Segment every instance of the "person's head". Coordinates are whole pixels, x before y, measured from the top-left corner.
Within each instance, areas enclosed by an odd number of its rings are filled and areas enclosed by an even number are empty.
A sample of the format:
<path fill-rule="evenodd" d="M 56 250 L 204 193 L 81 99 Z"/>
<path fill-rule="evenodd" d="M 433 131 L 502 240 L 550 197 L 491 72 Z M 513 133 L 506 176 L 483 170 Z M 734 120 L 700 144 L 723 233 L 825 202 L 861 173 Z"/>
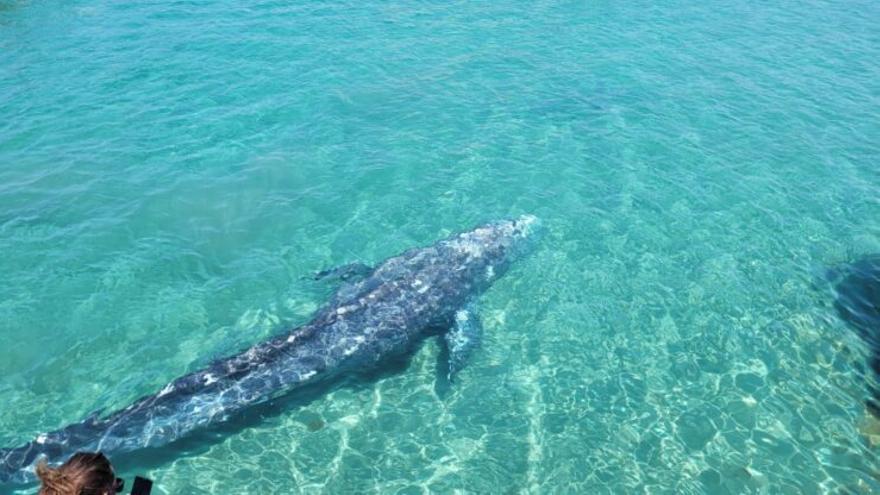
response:
<path fill-rule="evenodd" d="M 42 483 L 38 495 L 113 495 L 121 488 L 109 461 L 102 453 L 93 453 L 79 452 L 74 455 L 58 468 L 49 467 L 45 461 L 37 465 L 36 472 Z"/>

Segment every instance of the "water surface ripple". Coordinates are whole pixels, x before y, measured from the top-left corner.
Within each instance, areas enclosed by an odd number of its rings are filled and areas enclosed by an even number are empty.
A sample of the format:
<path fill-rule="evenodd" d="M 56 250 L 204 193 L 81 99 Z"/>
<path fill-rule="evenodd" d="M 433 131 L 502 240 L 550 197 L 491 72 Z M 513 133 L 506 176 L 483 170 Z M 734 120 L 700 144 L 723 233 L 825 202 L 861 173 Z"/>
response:
<path fill-rule="evenodd" d="M 493 287 L 480 304 L 487 342 L 445 397 L 435 392 L 437 347 L 428 342 L 404 371 L 337 389 L 303 404 L 282 402 L 231 428 L 122 461 L 123 474 L 145 473 L 156 480 L 157 493 L 707 493 L 867 493 L 880 491 L 880 463 L 864 408 L 866 344 L 833 311 L 834 295 L 820 279 L 826 269 L 880 251 L 880 3 L 868 1 L 742 2 L 382 2 L 0 1 L 0 339 L 0 446 L 13 446 L 100 409 L 113 410 L 208 362 L 304 321 L 324 301 L 329 289 L 301 278 L 312 271 L 357 260 L 372 262 L 491 219 L 533 212 L 549 230 L 536 253 Z"/>

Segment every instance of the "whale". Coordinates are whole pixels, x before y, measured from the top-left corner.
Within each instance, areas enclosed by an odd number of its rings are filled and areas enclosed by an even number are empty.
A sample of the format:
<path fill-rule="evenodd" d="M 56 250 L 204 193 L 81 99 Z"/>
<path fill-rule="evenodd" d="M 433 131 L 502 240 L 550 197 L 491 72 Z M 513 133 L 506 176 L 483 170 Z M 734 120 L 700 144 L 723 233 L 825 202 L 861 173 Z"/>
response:
<path fill-rule="evenodd" d="M 877 382 L 880 377 L 880 254 L 872 254 L 830 270 L 826 277 L 833 285 L 835 296 L 834 306 L 840 318 L 844 321 L 860 336 L 867 346 L 869 351 L 867 364 L 873 375 L 868 385 L 869 396 L 865 403 L 867 409 L 875 417 L 880 418 L 880 389 Z"/>
<path fill-rule="evenodd" d="M 306 388 L 328 384 L 344 376 L 378 369 L 413 352 L 425 338 L 437 336 L 443 351 L 446 377 L 452 383 L 482 342 L 482 327 L 476 306 L 478 297 L 507 272 L 512 263 L 530 251 L 541 222 L 532 215 L 497 221 L 455 234 L 426 247 L 414 248 L 371 267 L 358 263 L 318 273 L 317 278 L 334 277 L 343 282 L 308 322 L 174 380 L 158 391 L 105 416 L 95 412 L 81 421 L 41 435 L 23 445 L 0 450 L 0 483 L 26 484 L 34 481 L 34 466 L 40 459 L 59 463 L 77 451 L 100 451 L 110 456 L 166 445 L 210 426 L 227 422 L 247 409 Z"/>

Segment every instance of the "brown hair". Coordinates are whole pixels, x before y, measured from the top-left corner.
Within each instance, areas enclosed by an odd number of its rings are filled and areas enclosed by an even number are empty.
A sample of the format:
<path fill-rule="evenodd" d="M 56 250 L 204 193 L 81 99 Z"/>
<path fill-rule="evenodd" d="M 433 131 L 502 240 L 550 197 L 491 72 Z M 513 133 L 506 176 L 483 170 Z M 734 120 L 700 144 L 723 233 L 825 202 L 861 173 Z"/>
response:
<path fill-rule="evenodd" d="M 101 452 L 95 453 L 78 452 L 58 468 L 49 467 L 45 460 L 41 461 L 36 468 L 36 473 L 42 483 L 38 495 L 107 495 L 115 493 L 115 474 L 109 461 Z"/>

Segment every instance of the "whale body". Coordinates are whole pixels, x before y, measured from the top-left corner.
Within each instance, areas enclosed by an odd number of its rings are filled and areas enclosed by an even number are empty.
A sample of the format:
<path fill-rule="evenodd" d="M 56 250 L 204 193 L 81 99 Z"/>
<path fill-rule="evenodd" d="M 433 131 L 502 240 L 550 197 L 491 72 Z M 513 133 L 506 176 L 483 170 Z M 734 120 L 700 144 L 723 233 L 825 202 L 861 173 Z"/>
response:
<path fill-rule="evenodd" d="M 196 430 L 226 421 L 247 408 L 306 387 L 375 368 L 409 353 L 426 337 L 439 333 L 447 349 L 449 379 L 462 367 L 481 340 L 479 318 L 473 311 L 474 300 L 492 284 L 526 248 L 538 224 L 536 217 L 525 215 L 513 220 L 498 221 L 446 238 L 429 247 L 411 249 L 374 267 L 342 270 L 348 279 L 308 323 L 258 344 L 237 355 L 218 360 L 204 368 L 174 380 L 157 393 L 140 398 L 129 406 L 100 418 L 97 414 L 77 423 L 38 436 L 35 440 L 16 448 L 0 449 L 0 483 L 26 483 L 34 480 L 34 465 L 40 458 L 59 463 L 77 451 L 101 451 L 110 455 L 166 445 Z"/>

